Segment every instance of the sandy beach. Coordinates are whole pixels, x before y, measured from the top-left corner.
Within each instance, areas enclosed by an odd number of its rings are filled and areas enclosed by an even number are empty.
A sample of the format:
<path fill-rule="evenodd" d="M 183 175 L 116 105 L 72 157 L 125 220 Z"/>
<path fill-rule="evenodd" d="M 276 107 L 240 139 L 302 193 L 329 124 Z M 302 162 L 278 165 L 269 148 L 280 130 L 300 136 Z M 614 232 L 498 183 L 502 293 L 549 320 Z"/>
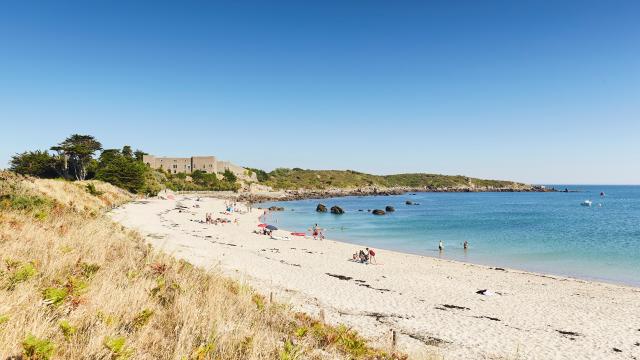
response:
<path fill-rule="evenodd" d="M 335 241 L 292 236 L 288 231 L 275 231 L 276 239 L 254 233 L 263 210 L 223 215 L 226 200 L 180 196 L 175 200 L 150 199 L 133 202 L 111 211 L 112 218 L 127 227 L 140 231 L 154 247 L 208 269 L 217 270 L 249 284 L 266 294 L 273 293 L 277 301 L 291 304 L 294 308 L 317 316 L 323 310 L 327 322 L 350 325 L 380 346 L 388 346 L 390 330 L 395 330 L 398 335 L 398 348 L 417 359 L 434 353 L 448 359 L 640 359 L 640 289 L 636 288 L 484 266 L 376 249 L 377 266 L 348 261 L 359 246 Z M 220 225 L 204 224 L 205 213 L 239 222 Z M 478 294 L 488 288 L 488 295 Z"/>

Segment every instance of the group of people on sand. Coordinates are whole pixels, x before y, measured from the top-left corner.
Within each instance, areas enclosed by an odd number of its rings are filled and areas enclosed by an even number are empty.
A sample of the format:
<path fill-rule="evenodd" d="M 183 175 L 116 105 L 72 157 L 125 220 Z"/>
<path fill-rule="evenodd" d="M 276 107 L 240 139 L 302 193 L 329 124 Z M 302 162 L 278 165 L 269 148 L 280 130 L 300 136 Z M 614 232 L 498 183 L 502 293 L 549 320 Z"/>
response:
<path fill-rule="evenodd" d="M 219 217 L 214 219 L 212 213 L 206 213 L 205 216 L 205 223 L 207 224 L 211 224 L 215 225 L 222 224 L 230 223 L 232 222 L 230 219 L 222 218 Z M 239 221 L 236 217 L 233 221 L 235 224 L 239 225 Z"/>
<path fill-rule="evenodd" d="M 251 211 L 249 205 L 246 205 L 246 211 L 244 211 L 239 207 L 237 202 L 225 201 L 225 213 L 229 214 L 232 213 L 236 213 L 243 214 Z"/>
<path fill-rule="evenodd" d="M 265 227 L 266 228 L 257 229 L 259 230 L 254 230 L 254 233 L 261 235 L 266 235 L 271 236 L 273 232 L 272 230 L 268 229 Z"/>
<path fill-rule="evenodd" d="M 377 264 L 376 258 L 376 254 L 374 250 L 367 247 L 365 250 L 360 249 L 360 250 L 355 252 L 352 256 L 352 261 L 367 264 Z"/>

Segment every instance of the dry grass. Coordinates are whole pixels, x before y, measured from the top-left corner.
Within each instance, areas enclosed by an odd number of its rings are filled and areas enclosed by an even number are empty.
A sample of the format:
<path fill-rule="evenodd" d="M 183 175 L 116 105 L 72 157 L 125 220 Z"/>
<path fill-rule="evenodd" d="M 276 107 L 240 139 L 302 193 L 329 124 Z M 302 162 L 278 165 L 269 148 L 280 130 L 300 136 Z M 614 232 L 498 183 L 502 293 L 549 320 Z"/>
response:
<path fill-rule="evenodd" d="M 210 273 L 152 250 L 137 233 L 125 230 L 102 214 L 104 210 L 131 199 L 131 195 L 108 184 L 93 182 L 95 189 L 88 190 L 86 184 L 26 178 L 0 171 L 0 333 L 0 358 L 69 359 L 382 359 L 404 358 L 372 349 L 358 335 L 346 328 L 328 326 L 279 304 L 268 304 L 260 294 L 220 275 Z"/>

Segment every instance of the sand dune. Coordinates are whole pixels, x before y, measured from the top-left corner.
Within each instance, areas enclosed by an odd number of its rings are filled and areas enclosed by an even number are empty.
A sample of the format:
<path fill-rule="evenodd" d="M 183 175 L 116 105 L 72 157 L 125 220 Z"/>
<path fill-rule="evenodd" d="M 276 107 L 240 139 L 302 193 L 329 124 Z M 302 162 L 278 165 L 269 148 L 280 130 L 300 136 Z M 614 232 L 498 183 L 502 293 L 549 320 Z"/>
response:
<path fill-rule="evenodd" d="M 259 210 L 244 214 L 222 215 L 224 200 L 203 198 L 200 202 L 186 196 L 175 200 L 148 200 L 131 203 L 112 211 L 112 217 L 126 226 L 141 231 L 153 246 L 205 268 L 218 267 L 227 274 L 245 281 L 266 293 L 273 292 L 279 301 L 291 303 L 295 308 L 317 315 L 323 309 L 328 322 L 348 324 L 382 346 L 386 346 L 391 328 L 398 333 L 398 347 L 416 358 L 435 353 L 451 359 L 640 359 L 640 289 L 636 288 L 495 268 L 376 249 L 379 265 L 366 265 L 347 260 L 359 246 L 328 240 L 320 241 L 288 235 L 286 231 L 277 231 L 280 241 L 252 233 L 258 223 Z M 239 224 L 211 225 L 200 223 L 209 211 L 216 217 L 238 219 Z M 493 295 L 483 295 L 476 292 L 488 288 Z"/>

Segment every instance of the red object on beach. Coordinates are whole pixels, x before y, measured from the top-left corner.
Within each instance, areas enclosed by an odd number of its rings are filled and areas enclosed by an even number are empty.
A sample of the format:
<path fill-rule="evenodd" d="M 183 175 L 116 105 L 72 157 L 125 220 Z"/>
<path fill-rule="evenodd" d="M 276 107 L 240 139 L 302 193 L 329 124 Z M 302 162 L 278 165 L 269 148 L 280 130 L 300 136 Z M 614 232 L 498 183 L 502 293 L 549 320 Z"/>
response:
<path fill-rule="evenodd" d="M 264 228 L 268 225 L 263 223 L 261 224 L 259 224 L 258 227 L 263 228 Z"/>
<path fill-rule="evenodd" d="M 307 235 L 305 233 L 297 232 L 292 232 L 291 235 L 298 236 L 303 236 Z"/>

